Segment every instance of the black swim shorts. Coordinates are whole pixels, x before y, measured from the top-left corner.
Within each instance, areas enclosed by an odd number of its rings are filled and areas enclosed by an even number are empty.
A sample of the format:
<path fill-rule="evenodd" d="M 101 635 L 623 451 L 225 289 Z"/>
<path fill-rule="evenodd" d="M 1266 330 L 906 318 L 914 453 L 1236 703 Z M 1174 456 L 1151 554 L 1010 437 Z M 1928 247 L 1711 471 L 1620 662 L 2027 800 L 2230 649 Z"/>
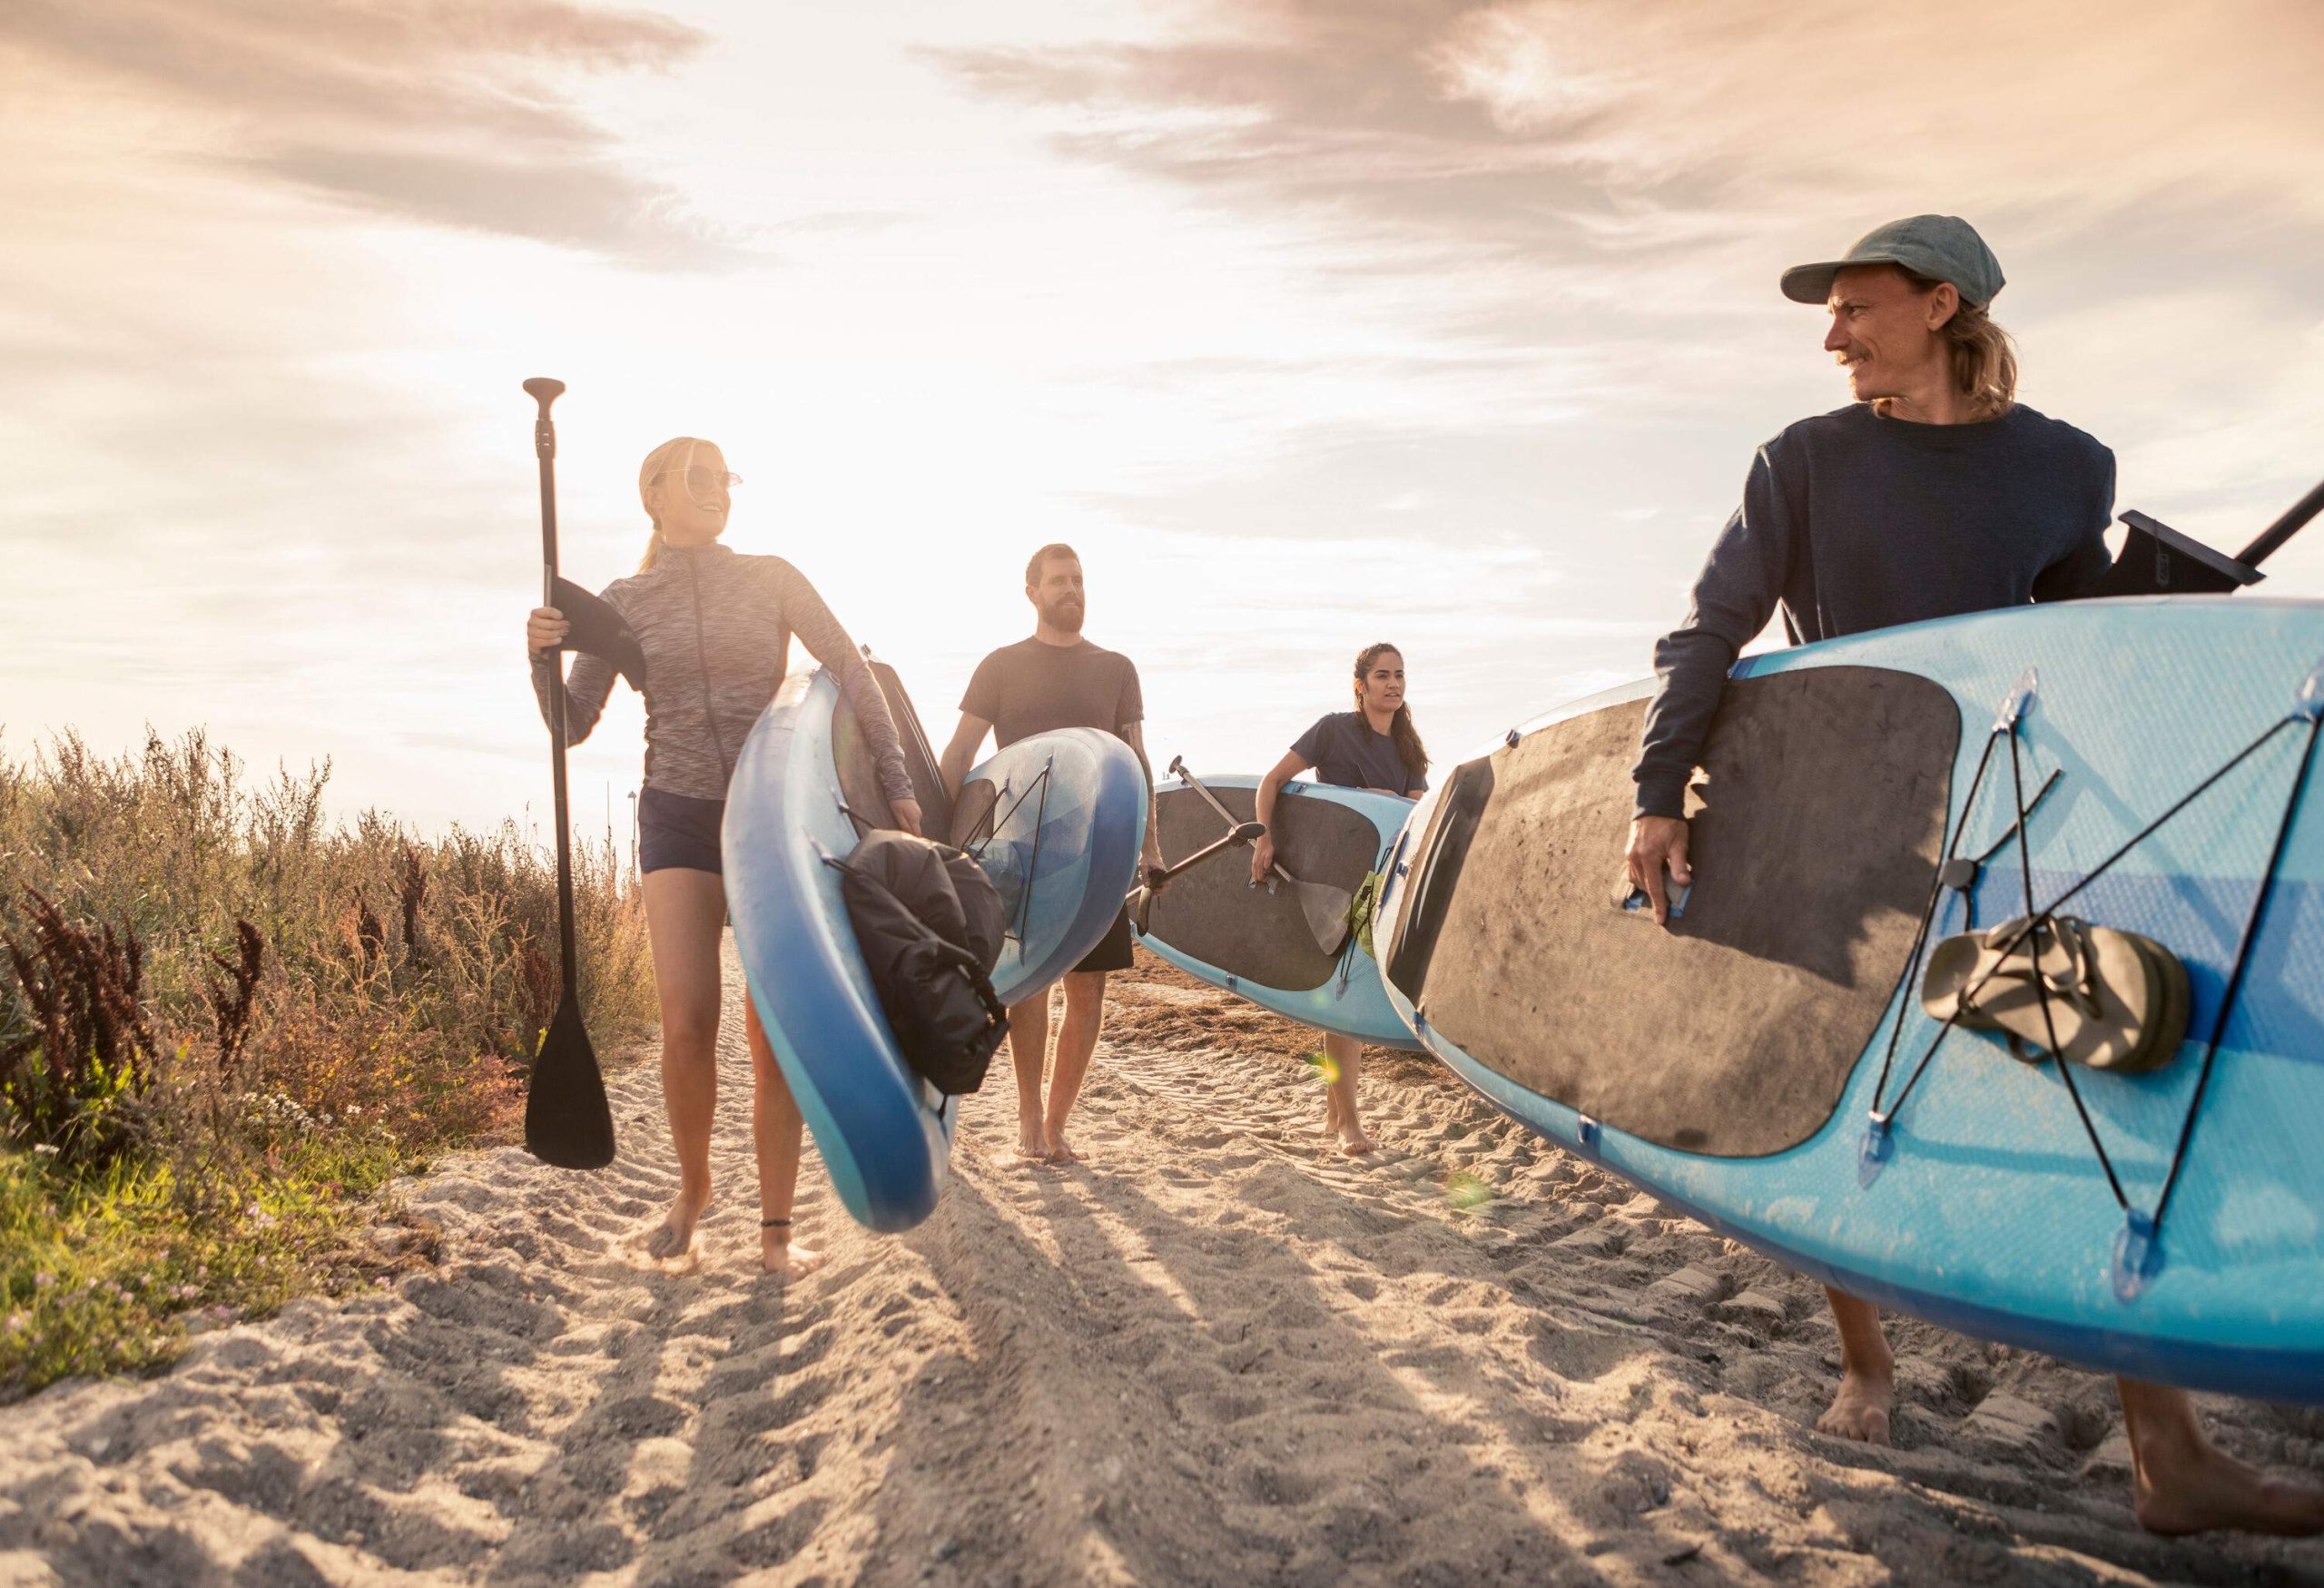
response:
<path fill-rule="evenodd" d="M 1126 907 L 1099 943 L 1073 969 L 1077 972 L 1113 972 L 1128 970 L 1133 964 L 1133 935 Z"/>
<path fill-rule="evenodd" d="M 673 867 L 722 873 L 721 829 L 724 802 L 674 794 L 649 785 L 643 790 L 639 804 L 641 873 Z"/>

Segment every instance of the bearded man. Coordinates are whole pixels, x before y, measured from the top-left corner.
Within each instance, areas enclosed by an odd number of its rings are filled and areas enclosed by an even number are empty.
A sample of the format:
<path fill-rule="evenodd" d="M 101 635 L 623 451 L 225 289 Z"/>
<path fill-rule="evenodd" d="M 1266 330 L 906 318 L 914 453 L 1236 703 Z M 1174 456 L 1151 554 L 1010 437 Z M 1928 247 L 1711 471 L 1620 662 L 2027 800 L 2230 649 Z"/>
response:
<path fill-rule="evenodd" d="M 1036 734 L 1080 725 L 1110 732 L 1128 744 L 1152 784 L 1142 739 L 1143 703 L 1137 668 L 1128 656 L 1091 644 L 1080 635 L 1087 606 L 1083 569 L 1072 547 L 1056 542 L 1037 549 L 1027 566 L 1025 593 L 1038 617 L 1033 636 L 990 653 L 977 667 L 961 700 L 960 724 L 940 761 L 946 787 L 956 792 L 990 732 L 1001 748 Z M 1009 1049 L 1018 1085 L 1022 1158 L 1070 1162 L 1080 1156 L 1067 1141 L 1066 1127 L 1101 1031 L 1107 975 L 1132 965 L 1133 936 L 1126 910 L 1099 945 L 1063 978 L 1065 1005 L 1046 1104 L 1041 1094 L 1051 1003 L 1046 988 L 1009 1011 Z M 1149 873 L 1161 867 L 1157 824 L 1148 818 L 1142 866 Z"/>

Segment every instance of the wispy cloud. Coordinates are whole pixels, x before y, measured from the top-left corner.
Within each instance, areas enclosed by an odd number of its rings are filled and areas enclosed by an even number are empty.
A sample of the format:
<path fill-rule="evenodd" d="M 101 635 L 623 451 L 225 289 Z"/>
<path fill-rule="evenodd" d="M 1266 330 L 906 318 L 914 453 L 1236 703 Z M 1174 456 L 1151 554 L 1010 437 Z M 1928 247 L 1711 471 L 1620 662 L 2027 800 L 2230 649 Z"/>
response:
<path fill-rule="evenodd" d="M 689 212 L 675 188 L 623 164 L 614 134 L 549 84 L 579 74 L 674 68 L 705 47 L 704 33 L 664 16 L 541 0 L 472 6 L 435 0 L 22 0 L 0 10 L 0 44 L 90 84 L 115 84 L 143 105 L 164 104 L 200 113 L 213 147 L 186 151 L 371 212 L 418 222 L 576 246 L 643 268 L 718 267 L 744 257 L 741 244 Z"/>
<path fill-rule="evenodd" d="M 2240 0 L 2200 10 L 2157 0 L 2031 5 L 1979 0 L 1937 11 L 1867 7 L 1854 0 L 1676 0 L 1649 7 L 1611 0 L 1315 5 L 1305 0 L 1216 0 L 1197 37 L 1174 44 L 943 52 L 932 57 L 978 91 L 1061 112 L 1053 136 L 1070 152 L 1187 182 L 1271 212 L 1297 203 L 1391 242 L 1454 242 L 1538 257 L 1545 245 L 1604 256 L 1720 247 L 1856 212 L 1868 196 L 1896 192 L 1977 195 L 2014 209 L 2041 205 L 2052 231 L 2129 207 L 2259 196 L 2268 217 L 2324 222 L 2324 193 L 2311 179 L 2324 148 L 2312 78 L 2324 16 L 2309 0 Z"/>

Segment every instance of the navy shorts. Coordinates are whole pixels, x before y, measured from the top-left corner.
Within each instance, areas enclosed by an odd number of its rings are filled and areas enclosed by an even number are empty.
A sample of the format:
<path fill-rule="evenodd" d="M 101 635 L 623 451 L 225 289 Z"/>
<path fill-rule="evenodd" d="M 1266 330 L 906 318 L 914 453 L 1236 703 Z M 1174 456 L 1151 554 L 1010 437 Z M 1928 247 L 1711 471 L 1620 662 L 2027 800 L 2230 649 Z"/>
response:
<path fill-rule="evenodd" d="M 641 794 L 639 804 L 641 873 L 673 867 L 722 873 L 721 829 L 724 802 L 677 795 L 648 785 Z"/>

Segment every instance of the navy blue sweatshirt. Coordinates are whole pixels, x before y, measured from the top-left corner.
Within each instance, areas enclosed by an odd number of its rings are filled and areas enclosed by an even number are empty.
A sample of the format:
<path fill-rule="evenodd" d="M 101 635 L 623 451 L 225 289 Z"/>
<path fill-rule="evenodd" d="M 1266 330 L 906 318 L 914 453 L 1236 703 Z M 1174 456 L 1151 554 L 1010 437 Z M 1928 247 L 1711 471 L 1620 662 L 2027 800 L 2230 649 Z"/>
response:
<path fill-rule="evenodd" d="M 1686 622 L 1656 644 L 1653 661 L 1660 684 L 1648 713 L 1635 778 L 1637 814 L 1677 817 L 1730 666 L 1780 604 L 1796 642 L 1816 641 L 1861 631 L 2079 594 L 2111 566 L 2102 536 L 2112 514 L 2113 455 L 2090 435 L 2019 404 L 1991 421 L 1946 427 L 1882 418 L 1865 403 L 1796 422 L 1757 452 L 1741 505 L 1722 531 L 1699 575 Z"/>

